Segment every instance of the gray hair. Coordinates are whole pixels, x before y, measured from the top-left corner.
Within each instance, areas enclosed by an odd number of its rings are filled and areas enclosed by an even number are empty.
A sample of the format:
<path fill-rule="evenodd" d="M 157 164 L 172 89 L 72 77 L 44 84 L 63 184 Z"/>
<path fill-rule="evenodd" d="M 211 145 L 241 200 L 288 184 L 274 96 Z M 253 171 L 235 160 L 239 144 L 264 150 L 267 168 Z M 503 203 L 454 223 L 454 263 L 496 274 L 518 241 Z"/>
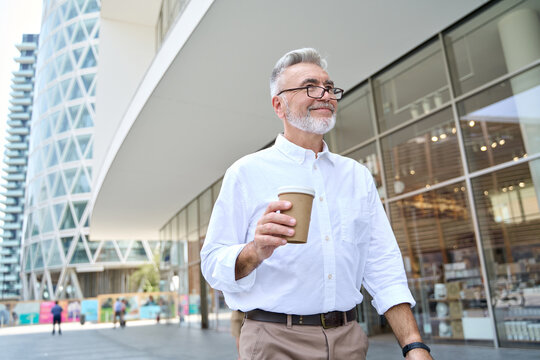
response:
<path fill-rule="evenodd" d="M 322 59 L 321 56 L 317 50 L 313 48 L 302 48 L 300 49 L 292 50 L 280 58 L 275 65 L 272 71 L 270 79 L 270 91 L 273 98 L 278 92 L 278 79 L 286 68 L 299 63 L 311 63 L 319 66 L 325 70 L 327 66 L 326 60 Z"/>

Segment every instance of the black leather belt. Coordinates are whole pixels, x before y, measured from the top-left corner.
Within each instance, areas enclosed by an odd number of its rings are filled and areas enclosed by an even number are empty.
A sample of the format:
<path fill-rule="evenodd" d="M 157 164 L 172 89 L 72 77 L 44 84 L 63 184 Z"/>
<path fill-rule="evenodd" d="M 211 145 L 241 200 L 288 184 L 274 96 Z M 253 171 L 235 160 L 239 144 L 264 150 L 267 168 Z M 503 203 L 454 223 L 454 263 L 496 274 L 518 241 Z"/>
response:
<path fill-rule="evenodd" d="M 344 325 L 346 315 L 347 322 L 354 321 L 356 320 L 356 307 L 346 312 L 335 311 L 322 314 L 306 315 L 291 315 L 291 325 L 310 325 L 321 326 L 326 329 Z M 266 322 L 280 323 L 287 324 L 287 314 L 264 311 L 265 310 L 256 309 L 247 312 L 245 316 L 247 319 Z"/>

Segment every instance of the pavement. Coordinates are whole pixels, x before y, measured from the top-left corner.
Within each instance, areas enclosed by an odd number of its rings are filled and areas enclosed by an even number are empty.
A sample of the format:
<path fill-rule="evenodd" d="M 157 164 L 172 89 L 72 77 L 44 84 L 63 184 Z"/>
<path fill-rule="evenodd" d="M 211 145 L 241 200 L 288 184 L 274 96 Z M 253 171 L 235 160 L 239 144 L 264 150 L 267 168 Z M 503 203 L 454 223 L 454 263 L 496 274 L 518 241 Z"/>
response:
<path fill-rule="evenodd" d="M 190 324 L 174 322 L 157 324 L 153 321 L 130 321 L 126 327 L 113 329 L 111 324 L 91 324 L 67 323 L 62 325 L 63 335 L 51 335 L 51 325 L 41 325 L 23 326 L 0 329 L 0 359 L 6 360 L 47 359 L 63 360 L 68 359 L 102 360 L 115 359 L 145 360 L 151 359 L 212 360 L 235 360 L 237 357 L 234 339 L 228 331 L 202 330 L 195 324 Z M 435 360 L 459 360 L 463 359 L 486 360 L 501 360 L 506 359 L 527 360 L 540 359 L 540 350 L 524 349 L 496 349 L 484 346 L 430 344 Z M 382 360 L 403 359 L 398 346 L 392 335 L 385 334 L 371 337 L 367 360 Z"/>

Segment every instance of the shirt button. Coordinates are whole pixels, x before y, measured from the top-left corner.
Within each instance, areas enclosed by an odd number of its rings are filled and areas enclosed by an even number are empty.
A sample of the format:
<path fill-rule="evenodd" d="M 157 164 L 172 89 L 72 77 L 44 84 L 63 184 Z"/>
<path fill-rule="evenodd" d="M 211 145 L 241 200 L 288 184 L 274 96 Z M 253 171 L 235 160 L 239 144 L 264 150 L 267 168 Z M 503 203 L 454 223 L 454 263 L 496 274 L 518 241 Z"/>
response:
<path fill-rule="evenodd" d="M 332 274 L 329 274 L 328 277 L 329 280 L 333 279 L 332 278 Z"/>
<path fill-rule="evenodd" d="M 324 200 L 323 196 L 320 196 L 319 199 L 321 202 Z"/>
<path fill-rule="evenodd" d="M 325 236 L 325 240 L 328 241 L 330 240 L 329 236 Z"/>

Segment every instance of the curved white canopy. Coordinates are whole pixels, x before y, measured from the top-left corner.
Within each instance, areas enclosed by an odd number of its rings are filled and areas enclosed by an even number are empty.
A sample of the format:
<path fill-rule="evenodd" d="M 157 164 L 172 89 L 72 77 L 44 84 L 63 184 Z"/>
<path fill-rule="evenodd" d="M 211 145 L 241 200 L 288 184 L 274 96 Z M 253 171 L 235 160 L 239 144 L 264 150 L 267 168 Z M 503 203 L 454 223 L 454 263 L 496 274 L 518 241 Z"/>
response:
<path fill-rule="evenodd" d="M 267 80 L 273 65 L 282 54 L 294 48 L 315 47 L 328 59 L 328 72 L 338 86 L 347 90 L 487 1 L 485 0 L 422 0 L 410 1 L 388 0 L 356 0 L 332 2 L 315 0 L 231 1 L 208 1 L 208 10 L 200 10 L 198 19 L 183 17 L 177 22 L 146 74 L 122 119 L 100 169 L 95 170 L 91 239 L 157 239 L 159 229 L 180 209 L 222 175 L 230 164 L 243 155 L 257 150 L 273 140 L 282 127 L 281 122 L 272 112 Z M 186 11 L 199 0 L 192 0 Z M 189 28 L 184 22 L 191 22 L 192 32 Z"/>

